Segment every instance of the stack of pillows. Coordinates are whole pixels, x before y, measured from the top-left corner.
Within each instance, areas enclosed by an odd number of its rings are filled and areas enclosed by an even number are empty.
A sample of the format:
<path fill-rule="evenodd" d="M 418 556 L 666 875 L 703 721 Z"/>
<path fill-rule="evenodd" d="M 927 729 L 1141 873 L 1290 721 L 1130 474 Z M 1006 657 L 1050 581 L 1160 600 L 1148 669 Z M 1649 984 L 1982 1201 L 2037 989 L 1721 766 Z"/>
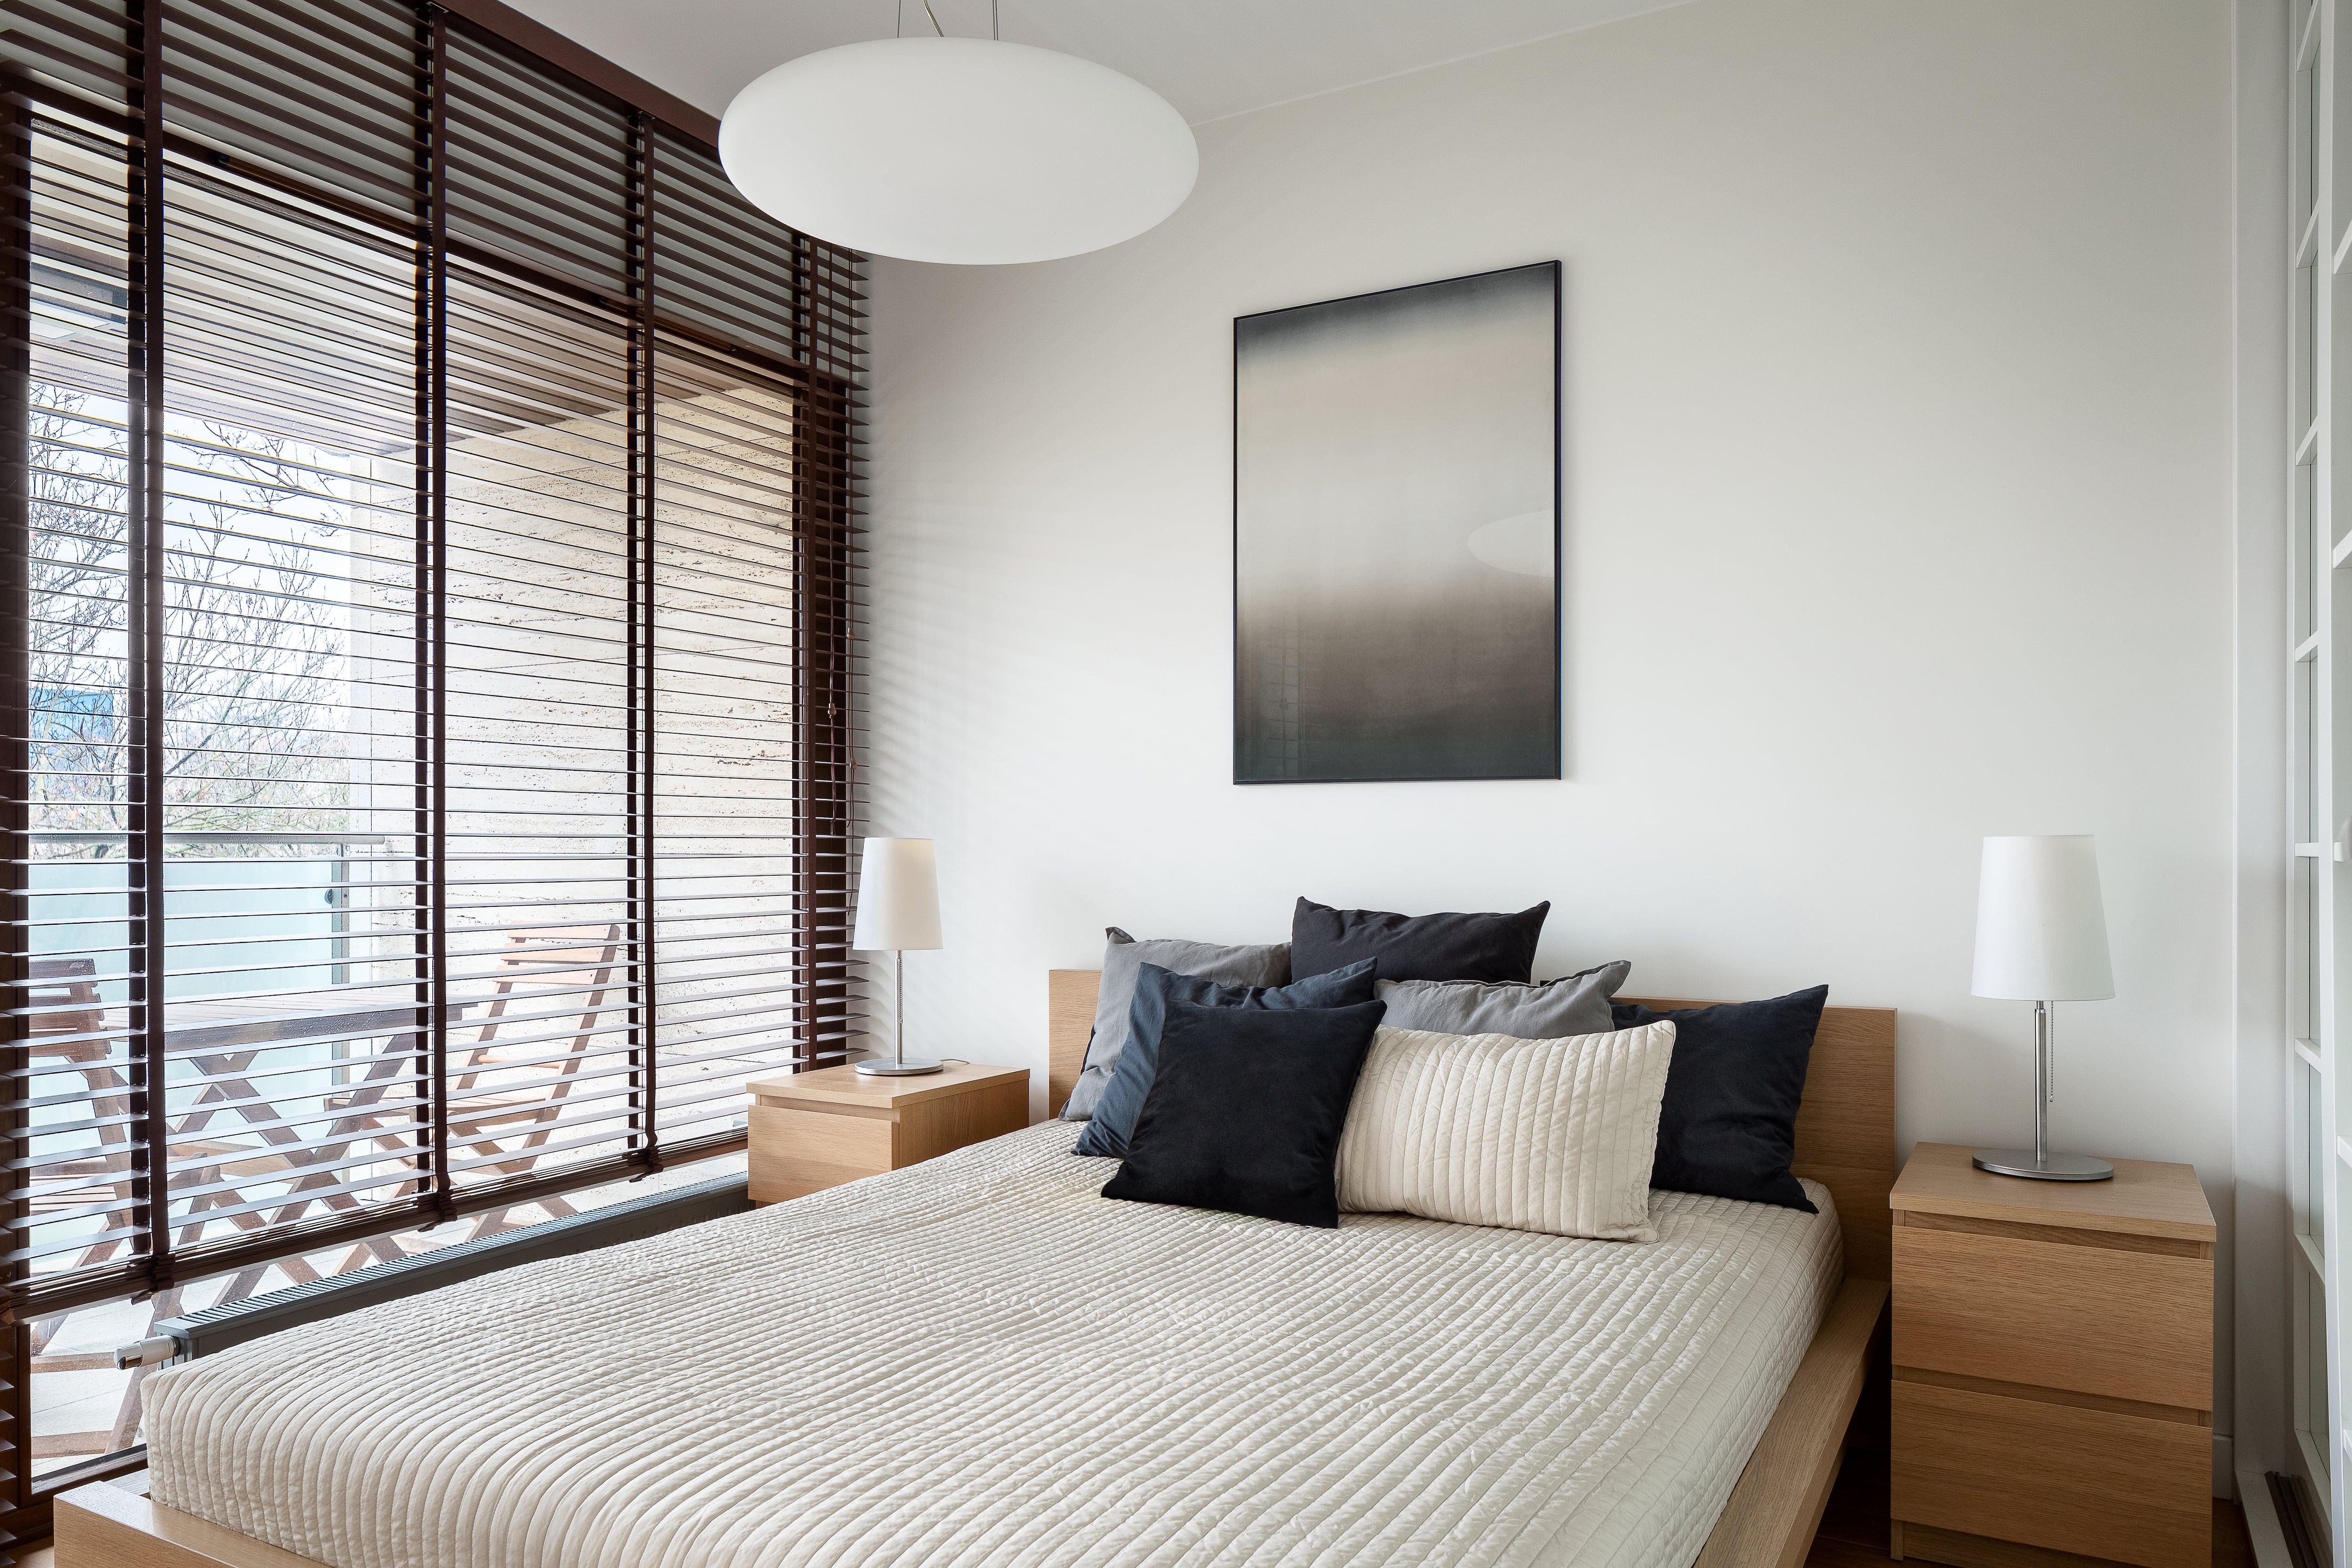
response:
<path fill-rule="evenodd" d="M 1122 1161 L 1104 1197 L 1216 1209 L 1330 1228 L 1345 1211 L 1386 1212 L 1603 1239 L 1654 1240 L 1647 1195 L 1653 1186 L 1816 1211 L 1790 1168 L 1810 1051 L 1826 998 L 1825 986 L 1764 1001 L 1660 1012 L 1612 1000 L 1632 968 L 1619 960 L 1538 984 L 1529 977 L 1548 903 L 1516 914 L 1402 915 L 1333 908 L 1299 899 L 1290 944 L 1236 947 L 1109 933 L 1094 1034 L 1063 1120 L 1086 1123 L 1073 1152 Z"/>

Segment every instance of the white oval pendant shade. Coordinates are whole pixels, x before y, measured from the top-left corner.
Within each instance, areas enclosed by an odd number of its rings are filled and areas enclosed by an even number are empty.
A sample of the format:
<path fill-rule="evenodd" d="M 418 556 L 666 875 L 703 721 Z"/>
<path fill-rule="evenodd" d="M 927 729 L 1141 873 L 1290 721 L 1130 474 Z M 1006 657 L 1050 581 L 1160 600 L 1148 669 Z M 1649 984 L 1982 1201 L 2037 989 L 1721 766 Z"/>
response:
<path fill-rule="evenodd" d="M 752 204 L 803 234 L 872 254 L 927 262 L 997 264 L 1041 261 L 1101 249 L 1150 229 L 1187 197 L 1198 173 L 1197 146 L 1180 113 L 1146 87 L 1101 65 L 1052 51 L 983 38 L 927 37 L 877 39 L 812 53 L 766 72 L 738 93 L 722 118 L 719 151 L 728 176 Z"/>

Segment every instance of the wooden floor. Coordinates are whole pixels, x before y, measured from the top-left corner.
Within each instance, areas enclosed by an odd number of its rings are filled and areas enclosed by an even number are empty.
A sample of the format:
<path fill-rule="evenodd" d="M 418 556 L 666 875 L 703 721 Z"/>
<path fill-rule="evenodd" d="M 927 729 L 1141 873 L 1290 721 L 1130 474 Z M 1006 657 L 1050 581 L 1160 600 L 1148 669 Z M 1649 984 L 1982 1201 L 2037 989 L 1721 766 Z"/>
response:
<path fill-rule="evenodd" d="M 1889 1562 L 1886 1456 L 1855 1451 L 1847 1459 L 1824 1514 L 1822 1522 L 1806 1563 L 1806 1568 L 1879 1568 Z M 2212 1568 L 2254 1568 L 2255 1559 L 2242 1511 L 2236 1503 L 2215 1499 Z"/>

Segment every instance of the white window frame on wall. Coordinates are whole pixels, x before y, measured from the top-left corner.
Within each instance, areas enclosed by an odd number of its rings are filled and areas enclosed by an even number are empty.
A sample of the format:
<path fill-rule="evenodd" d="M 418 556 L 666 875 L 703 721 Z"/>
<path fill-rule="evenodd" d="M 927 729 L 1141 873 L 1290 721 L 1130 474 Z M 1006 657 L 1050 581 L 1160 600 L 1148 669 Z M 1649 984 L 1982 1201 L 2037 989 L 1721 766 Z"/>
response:
<path fill-rule="evenodd" d="M 2294 1232 L 2290 1355 L 2293 1444 L 2288 1461 L 2332 1521 L 2345 1518 L 2346 1472 L 2352 1468 L 2352 1434 L 2345 1428 L 2344 1293 L 2339 1284 L 2344 1199 L 2352 1187 L 2352 1146 L 2343 1139 L 2343 979 L 2352 972 L 2342 947 L 2352 932 L 2352 882 L 2344 860 L 2352 834 L 2352 756 L 2338 757 L 2352 744 L 2352 486 L 2341 498 L 2334 491 L 2335 381 L 2345 377 L 2352 410 L 2352 344 L 2336 345 L 2336 301 L 2352 280 L 2352 153 L 2336 156 L 2338 136 L 2352 131 L 2352 117 L 2335 113 L 2347 37 L 2337 13 L 2352 0 L 2290 0 L 2288 74 L 2288 427 L 2291 821 L 2290 1176 Z M 2331 1528 L 2333 1561 L 2349 1568 L 2344 1532 Z"/>

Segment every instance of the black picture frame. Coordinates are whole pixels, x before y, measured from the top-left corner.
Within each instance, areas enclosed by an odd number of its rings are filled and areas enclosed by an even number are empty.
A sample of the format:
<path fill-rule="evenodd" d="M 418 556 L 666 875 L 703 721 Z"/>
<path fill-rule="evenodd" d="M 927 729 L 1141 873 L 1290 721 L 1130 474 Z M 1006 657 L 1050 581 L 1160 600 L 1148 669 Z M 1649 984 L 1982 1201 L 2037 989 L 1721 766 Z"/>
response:
<path fill-rule="evenodd" d="M 1564 771 L 1560 263 L 1553 259 L 1235 317 L 1233 371 L 1233 778 L 1239 784 L 1561 779 Z M 1542 496 L 1544 508 L 1486 516 Z M 1415 432 L 1414 440 L 1381 440 L 1383 433 Z"/>

